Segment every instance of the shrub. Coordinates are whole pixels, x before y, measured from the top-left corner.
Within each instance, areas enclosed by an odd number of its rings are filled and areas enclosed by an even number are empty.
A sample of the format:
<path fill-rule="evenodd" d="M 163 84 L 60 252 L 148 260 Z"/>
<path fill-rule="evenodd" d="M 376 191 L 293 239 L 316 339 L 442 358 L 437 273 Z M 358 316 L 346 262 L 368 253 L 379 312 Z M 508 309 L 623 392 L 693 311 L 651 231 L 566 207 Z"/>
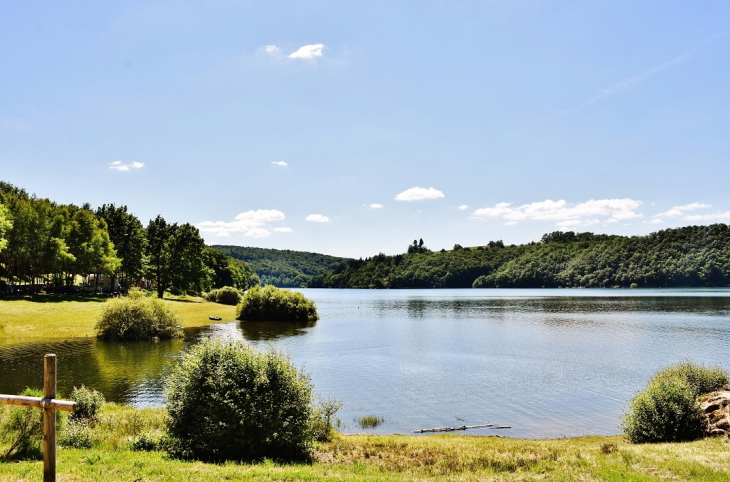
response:
<path fill-rule="evenodd" d="M 136 451 L 146 451 L 148 452 L 160 450 L 164 448 L 164 441 L 160 438 L 156 438 L 149 434 L 143 433 L 136 439 L 130 443 L 131 450 Z"/>
<path fill-rule="evenodd" d="M 677 378 L 686 381 L 693 390 L 696 396 L 715 391 L 728 384 L 729 380 L 728 374 L 721 366 L 707 366 L 687 360 L 665 368 L 661 370 L 654 375 L 653 379 L 666 378 Z"/>
<path fill-rule="evenodd" d="M 216 290 L 216 302 L 219 303 L 229 305 L 238 305 L 242 298 L 241 292 L 237 288 L 226 286 Z"/>
<path fill-rule="evenodd" d="M 90 448 L 96 443 L 97 439 L 88 421 L 81 419 L 69 419 L 69 421 L 63 428 L 60 434 L 59 441 L 60 445 L 71 448 Z"/>
<path fill-rule="evenodd" d="M 701 418 L 701 413 L 694 390 L 686 381 L 676 378 L 660 378 L 651 382 L 646 389 L 635 396 L 629 403 L 628 412 L 623 417 L 621 426 L 631 442 L 636 443 L 685 441 L 695 439 L 702 435 Z"/>
<path fill-rule="evenodd" d="M 168 432 L 171 453 L 180 457 L 211 461 L 260 459 L 264 457 L 278 459 L 301 459 L 309 456 L 313 435 L 311 423 L 312 413 L 312 392 L 309 377 L 295 368 L 287 357 L 273 349 L 259 352 L 243 341 L 214 341 L 206 340 L 191 349 L 169 377 L 166 389 L 167 407 L 170 417 Z"/>
<path fill-rule="evenodd" d="M 702 435 L 701 411 L 697 399 L 700 394 L 717 390 L 728 382 L 728 374 L 721 367 L 707 367 L 690 361 L 686 361 L 662 369 L 653 376 L 646 389 L 638 394 L 629 402 L 628 410 L 622 418 L 621 427 L 633 443 L 694 440 Z"/>
<path fill-rule="evenodd" d="M 237 319 L 251 321 L 313 321 L 319 318 L 314 304 L 301 293 L 277 288 L 270 285 L 263 288 L 257 286 L 250 289 L 246 292 L 237 308 Z"/>
<path fill-rule="evenodd" d="M 111 340 L 124 340 L 167 339 L 180 336 L 180 331 L 177 327 L 178 323 L 177 317 L 170 307 L 162 300 L 146 296 L 142 290 L 132 288 L 126 298 L 108 299 L 103 306 L 100 320 L 96 323 L 97 336 Z"/>
<path fill-rule="evenodd" d="M 319 398 L 317 406 L 314 407 L 312 417 L 312 426 L 314 439 L 321 442 L 331 441 L 333 432 L 334 432 L 333 423 L 339 425 L 339 421 L 336 417 L 336 413 L 342 408 L 342 401 L 329 398 L 327 399 Z"/>
<path fill-rule="evenodd" d="M 203 294 L 203 298 L 207 301 L 212 302 L 217 302 L 217 289 L 212 289 L 212 290 L 208 292 Z"/>
<path fill-rule="evenodd" d="M 0 433 L 10 440 L 10 445 L 8 449 L 1 457 L 6 460 L 35 459 L 42 459 L 42 410 L 35 408 L 16 406 L 10 406 L 0 429 Z M 20 395 L 34 397 L 42 397 L 42 391 L 35 389 L 26 388 Z"/>
<path fill-rule="evenodd" d="M 71 414 L 69 418 L 73 421 L 95 421 L 98 412 L 105 403 L 105 399 L 102 393 L 95 390 L 89 389 L 82 385 L 80 388 L 74 387 L 70 397 L 72 401 L 76 402 L 76 409 Z"/>

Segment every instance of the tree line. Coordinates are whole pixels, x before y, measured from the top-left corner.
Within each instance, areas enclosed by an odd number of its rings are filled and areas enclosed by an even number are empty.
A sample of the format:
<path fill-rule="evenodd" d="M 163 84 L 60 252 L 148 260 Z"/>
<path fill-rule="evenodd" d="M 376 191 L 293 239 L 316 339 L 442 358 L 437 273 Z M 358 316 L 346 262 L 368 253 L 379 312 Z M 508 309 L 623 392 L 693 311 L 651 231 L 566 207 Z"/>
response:
<path fill-rule="evenodd" d="M 205 245 L 198 229 L 189 224 L 168 223 L 159 215 L 145 227 L 136 216 L 128 211 L 127 206 L 105 204 L 95 210 L 89 205 L 60 204 L 28 194 L 25 190 L 0 180 L 0 276 L 12 282 L 28 283 L 34 292 L 41 286 L 56 288 L 72 286 L 77 275 L 86 277 L 93 274 L 97 283 L 101 274 L 112 277 L 111 287 L 118 281 L 123 290 L 135 285 L 144 278 L 154 283 L 161 298 L 165 290 L 181 294 L 191 294 L 226 285 L 242 289 L 259 284 L 259 279 L 251 267 L 245 263 L 231 258 Z"/>
<path fill-rule="evenodd" d="M 457 244 L 453 250 L 436 252 L 416 250 L 420 243 L 408 246 L 408 253 L 392 256 L 380 255 L 343 263 L 332 272 L 314 277 L 308 282 L 310 287 L 364 288 L 451 288 L 618 287 L 678 287 L 727 286 L 730 282 L 730 228 L 723 223 L 707 226 L 692 226 L 663 230 L 644 236 L 622 236 L 558 231 L 544 235 L 540 241 L 526 244 L 505 246 L 502 241 L 492 241 L 484 246 L 468 248 Z"/>
<path fill-rule="evenodd" d="M 263 285 L 273 285 L 279 287 L 305 287 L 312 277 L 330 272 L 350 259 L 315 253 L 287 250 L 221 245 L 213 245 L 212 247 L 226 255 L 250 264 L 256 272 Z"/>

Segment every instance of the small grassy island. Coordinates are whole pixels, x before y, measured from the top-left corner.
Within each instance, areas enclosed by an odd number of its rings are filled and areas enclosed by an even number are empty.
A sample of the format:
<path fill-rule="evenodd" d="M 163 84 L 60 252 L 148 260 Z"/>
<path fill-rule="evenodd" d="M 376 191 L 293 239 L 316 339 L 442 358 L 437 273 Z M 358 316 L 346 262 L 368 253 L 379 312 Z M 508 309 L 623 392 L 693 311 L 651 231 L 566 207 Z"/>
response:
<path fill-rule="evenodd" d="M 294 321 L 299 322 L 314 321 L 319 318 L 314 303 L 299 292 L 293 292 L 270 285 L 263 288 L 257 286 L 250 289 L 246 292 L 237 308 L 237 319 L 243 321 Z"/>

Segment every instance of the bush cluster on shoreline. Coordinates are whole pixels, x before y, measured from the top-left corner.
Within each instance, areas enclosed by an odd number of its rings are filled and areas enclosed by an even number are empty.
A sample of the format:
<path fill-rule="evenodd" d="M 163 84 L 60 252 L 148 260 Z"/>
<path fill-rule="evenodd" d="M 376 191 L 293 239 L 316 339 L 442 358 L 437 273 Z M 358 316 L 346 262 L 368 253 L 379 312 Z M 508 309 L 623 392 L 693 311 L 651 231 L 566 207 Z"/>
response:
<path fill-rule="evenodd" d="M 318 319 L 316 308 L 313 302 L 300 293 L 282 289 L 269 285 L 264 288 L 254 287 L 246 292 L 237 308 L 237 319 L 244 321 L 314 321 Z"/>
<path fill-rule="evenodd" d="M 225 286 L 220 288 L 212 290 L 204 295 L 205 299 L 210 302 L 214 302 L 222 304 L 235 306 L 239 304 L 243 296 L 242 292 L 236 288 L 229 286 Z"/>
<path fill-rule="evenodd" d="M 728 373 L 720 367 L 709 367 L 689 361 L 685 361 L 661 370 L 652 377 L 645 389 L 637 394 L 628 404 L 628 410 L 622 418 L 621 427 L 632 443 L 671 442 L 695 440 L 703 435 L 703 431 L 698 396 L 717 390 L 729 382 Z"/>

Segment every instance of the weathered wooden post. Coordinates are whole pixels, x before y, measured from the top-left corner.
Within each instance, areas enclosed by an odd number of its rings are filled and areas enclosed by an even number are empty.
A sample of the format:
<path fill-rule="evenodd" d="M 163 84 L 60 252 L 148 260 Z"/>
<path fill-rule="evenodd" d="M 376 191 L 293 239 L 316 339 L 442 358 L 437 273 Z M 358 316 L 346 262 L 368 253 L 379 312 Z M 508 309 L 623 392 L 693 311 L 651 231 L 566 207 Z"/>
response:
<path fill-rule="evenodd" d="M 56 478 L 56 414 L 55 409 L 48 407 L 44 407 L 43 418 L 43 441 L 44 463 L 44 482 L 55 482 Z M 46 354 L 44 357 L 44 391 L 43 395 L 44 399 L 50 401 L 56 398 L 56 374 L 57 362 L 55 354 Z"/>
<path fill-rule="evenodd" d="M 14 405 L 40 408 L 44 410 L 43 419 L 44 482 L 56 482 L 56 411 L 60 410 L 74 412 L 77 404 L 70 401 L 56 400 L 56 371 L 57 363 L 55 354 L 47 354 L 44 358 L 44 398 L 9 395 L 0 395 L 0 405 Z"/>

